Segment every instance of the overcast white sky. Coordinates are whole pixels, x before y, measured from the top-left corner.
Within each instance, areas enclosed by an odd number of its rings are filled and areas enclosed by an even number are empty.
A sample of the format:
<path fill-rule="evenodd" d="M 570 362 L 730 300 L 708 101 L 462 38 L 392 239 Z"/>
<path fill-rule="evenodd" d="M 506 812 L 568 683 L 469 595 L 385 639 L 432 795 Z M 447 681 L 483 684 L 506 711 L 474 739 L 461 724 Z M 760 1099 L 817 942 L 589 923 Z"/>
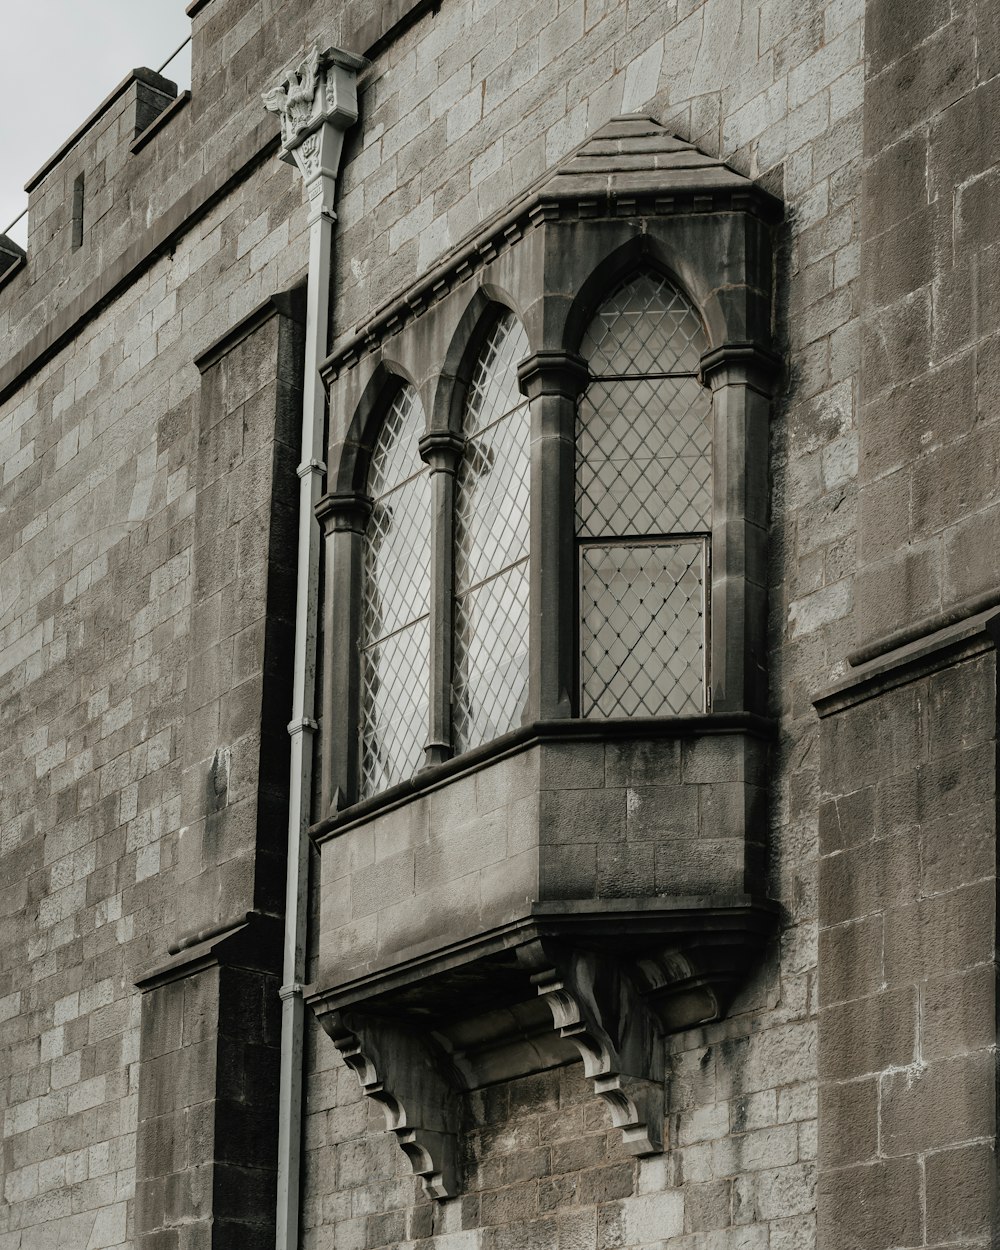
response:
<path fill-rule="evenodd" d="M 157 69 L 190 33 L 190 20 L 184 12 L 188 0 L 1 0 L 3 33 L 0 39 L 0 76 L 4 106 L 0 111 L 0 233 L 26 206 L 25 183 L 132 68 L 142 66 Z M 189 47 L 163 72 L 185 89 L 190 81 Z M 23 245 L 25 221 L 10 233 Z"/>

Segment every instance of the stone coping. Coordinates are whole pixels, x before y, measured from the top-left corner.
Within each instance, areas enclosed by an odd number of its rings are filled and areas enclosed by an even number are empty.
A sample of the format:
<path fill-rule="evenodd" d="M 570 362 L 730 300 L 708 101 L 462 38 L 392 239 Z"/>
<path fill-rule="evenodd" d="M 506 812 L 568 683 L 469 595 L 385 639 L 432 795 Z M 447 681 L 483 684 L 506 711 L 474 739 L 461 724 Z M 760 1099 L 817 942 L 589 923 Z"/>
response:
<path fill-rule="evenodd" d="M 1000 627 L 1000 612 L 994 607 L 945 625 L 933 632 L 859 666 L 856 671 L 816 696 L 812 702 L 821 719 L 878 696 L 886 691 L 996 647 L 996 640 Z"/>
<path fill-rule="evenodd" d="M 191 90 L 185 90 L 152 121 L 132 142 L 129 146 L 129 150 L 133 155 L 139 151 L 187 105 L 192 98 Z"/>
<path fill-rule="evenodd" d="M 176 83 L 147 68 L 135 68 L 123 79 L 90 115 L 28 181 L 23 188 L 28 194 L 35 189 L 49 172 L 59 163 L 110 108 L 131 86 L 136 81 L 141 81 L 167 96 L 176 97 L 178 89 Z"/>
<path fill-rule="evenodd" d="M 220 963 L 263 971 L 277 972 L 280 967 L 282 949 L 283 925 L 281 918 L 258 912 L 248 912 L 237 919 L 191 935 L 170 946 L 168 959 L 136 975 L 134 983 L 144 993 L 169 982 L 187 977 L 196 969 Z"/>

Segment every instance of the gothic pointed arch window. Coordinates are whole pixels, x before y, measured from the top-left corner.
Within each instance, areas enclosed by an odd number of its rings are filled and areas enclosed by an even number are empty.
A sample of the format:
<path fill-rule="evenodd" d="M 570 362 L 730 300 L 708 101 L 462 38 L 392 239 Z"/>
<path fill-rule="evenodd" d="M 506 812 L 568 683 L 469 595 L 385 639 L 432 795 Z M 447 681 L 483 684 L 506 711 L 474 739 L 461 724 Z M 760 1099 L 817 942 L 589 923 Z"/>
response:
<path fill-rule="evenodd" d="M 700 360 L 708 345 L 700 317 L 685 296 L 658 273 L 641 271 L 622 284 L 595 313 L 580 347 L 592 377 L 577 406 L 576 515 L 581 605 L 580 668 L 581 715 L 603 718 L 692 714 L 707 711 L 708 687 L 707 585 L 712 521 L 712 398 L 698 377 Z"/>
<path fill-rule="evenodd" d="M 462 429 L 464 449 L 458 471 L 455 516 L 455 643 L 453 706 L 455 749 L 461 752 L 497 737 L 520 724 L 528 682 L 530 433 L 529 404 L 517 385 L 517 365 L 530 351 L 523 327 L 511 312 L 498 317 L 476 358 L 463 408 Z"/>
<path fill-rule="evenodd" d="M 367 487 L 373 504 L 364 539 L 364 587 L 360 646 L 362 693 L 361 724 L 361 794 L 367 797 L 411 776 L 419 767 L 427 734 L 430 639 L 430 578 L 431 494 L 428 470 L 419 454 L 418 441 L 424 430 L 424 413 L 414 387 L 405 385 L 397 392 L 382 425 L 371 460 Z"/>

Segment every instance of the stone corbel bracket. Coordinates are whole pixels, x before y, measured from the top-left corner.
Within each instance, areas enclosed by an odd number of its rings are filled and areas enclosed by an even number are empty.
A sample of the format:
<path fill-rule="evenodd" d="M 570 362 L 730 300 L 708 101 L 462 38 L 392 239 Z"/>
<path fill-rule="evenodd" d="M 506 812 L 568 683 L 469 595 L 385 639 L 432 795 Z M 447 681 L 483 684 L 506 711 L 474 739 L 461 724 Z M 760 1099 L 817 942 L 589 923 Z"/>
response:
<path fill-rule="evenodd" d="M 460 1192 L 459 1139 L 461 1108 L 456 1082 L 446 1079 L 447 1061 L 431 1051 L 429 1044 L 390 1021 L 353 1012 L 320 1013 L 320 1022 L 359 1081 L 363 1093 L 381 1106 L 385 1116 L 387 1129 L 393 1133 L 410 1163 L 414 1175 L 421 1177 L 427 1196 L 437 1199 L 452 1198 Z"/>
<path fill-rule="evenodd" d="M 578 1049 L 594 1093 L 607 1104 L 614 1126 L 621 1129 L 626 1150 L 637 1157 L 662 1152 L 665 1111 L 665 1040 L 658 1025 L 633 984 L 617 963 L 592 951 L 568 949 L 540 939 L 521 948 L 517 955 L 552 1013 L 555 1028 Z"/>
<path fill-rule="evenodd" d="M 772 903 L 745 894 L 725 899 L 568 900 L 532 905 L 529 914 L 472 939 L 338 985 L 314 987 L 307 1000 L 366 1094 L 382 1106 L 387 1124 L 432 1198 L 449 1198 L 460 1194 L 460 1139 L 469 1113 L 466 1094 L 497 1082 L 542 1071 L 581 1059 L 594 1095 L 606 1105 L 629 1153 L 640 1157 L 664 1150 L 666 1039 L 669 1034 L 720 1019 L 775 930 L 779 914 Z"/>

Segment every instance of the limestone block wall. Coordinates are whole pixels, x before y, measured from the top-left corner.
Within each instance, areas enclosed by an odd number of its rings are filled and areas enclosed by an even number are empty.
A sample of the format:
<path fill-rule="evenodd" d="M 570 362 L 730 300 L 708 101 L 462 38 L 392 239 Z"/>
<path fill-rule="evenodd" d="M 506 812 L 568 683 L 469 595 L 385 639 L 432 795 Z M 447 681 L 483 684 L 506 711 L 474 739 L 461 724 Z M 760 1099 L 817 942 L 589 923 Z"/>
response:
<path fill-rule="evenodd" d="M 600 1108 L 585 1099 L 579 1068 L 502 1084 L 476 1094 L 466 1148 L 474 1160 L 465 1197 L 437 1204 L 425 1202 L 376 1110 L 359 1105 L 355 1083 L 318 1029 L 310 1041 L 306 1246 L 364 1248 L 413 1243 L 452 1250 L 561 1246 L 808 1250 L 815 1238 L 817 734 L 811 695 L 838 674 L 853 643 L 853 576 L 856 517 L 859 218 L 864 4 L 755 2 L 600 3 L 573 0 L 556 6 L 445 3 L 397 40 L 361 84 L 361 121 L 346 154 L 339 214 L 342 245 L 337 262 L 338 333 L 343 337 L 590 132 L 621 111 L 644 109 L 784 198 L 789 212 L 778 283 L 789 375 L 771 426 L 771 707 L 781 724 L 767 820 L 769 892 L 787 909 L 788 927 L 730 1020 L 672 1041 L 668 1155 L 641 1162 L 625 1158 Z"/>
<path fill-rule="evenodd" d="M 968 638 L 931 648 L 911 661 L 910 674 L 896 672 L 886 663 L 824 703 L 823 788 L 820 840 L 820 1192 L 820 1247 L 944 1245 L 993 1246 L 997 1235 L 996 1142 L 996 662 L 991 639 L 981 627 Z"/>
<path fill-rule="evenodd" d="M 992 535 L 998 516 L 1000 429 L 996 424 L 1000 374 L 1000 309 L 997 305 L 997 188 L 1000 172 L 997 120 L 1000 115 L 1000 18 L 995 5 L 925 6 L 917 20 L 901 20 L 900 6 L 884 1 L 869 6 L 864 155 L 863 338 L 864 435 L 860 451 L 859 642 L 871 644 L 926 617 L 982 596 L 996 602 L 1000 565 Z"/>
<path fill-rule="evenodd" d="M 671 1246 L 672 1250 L 809 1250 L 815 1239 L 818 755 L 811 695 L 839 673 L 854 636 L 864 0 L 525 0 L 315 4 L 212 0 L 196 9 L 192 102 L 119 170 L 113 200 L 129 207 L 91 237 L 103 251 L 61 271 L 34 259 L 0 291 L 0 778 L 0 1028 L 2 1112 L 0 1250 L 62 1244 L 96 1249 L 134 1245 L 140 998 L 132 984 L 191 923 L 179 881 L 197 878 L 201 854 L 187 858 L 184 770 L 213 759 L 202 740 L 190 755 L 189 715 L 235 689 L 237 673 L 214 665 L 213 621 L 197 622 L 196 519 L 213 483 L 196 479 L 201 381 L 193 359 L 305 271 L 303 197 L 293 172 L 272 159 L 276 129 L 257 97 L 312 39 L 369 54 L 359 124 L 346 143 L 337 239 L 335 327 L 342 336 L 610 116 L 643 109 L 781 196 L 789 213 L 777 283 L 789 377 L 773 418 L 771 452 L 771 709 L 780 726 L 767 815 L 768 891 L 786 910 L 784 932 L 728 1021 L 675 1039 L 670 1049 L 669 1152 L 641 1163 L 625 1155 L 576 1066 L 477 1093 L 466 1141 L 471 1179 L 463 1198 L 429 1204 L 326 1035 L 312 1028 L 308 1045 L 304 1247 L 355 1250 L 423 1241 L 435 1250 Z M 257 678 L 264 652 L 251 645 L 242 678 Z M 211 684 L 214 697 L 191 703 L 191 682 Z M 221 478 L 238 479 L 236 452 Z"/>
<path fill-rule="evenodd" d="M 286 212 L 291 170 L 263 165 L 232 200 L 222 201 L 49 360 L 34 369 L 0 405 L 3 519 L 0 525 L 0 832 L 0 1026 L 3 1147 L 0 1153 L 0 1244 L 6 1249 L 48 1244 L 107 1247 L 133 1244 L 140 1035 L 138 975 L 166 957 L 168 944 L 204 918 L 188 911 L 193 892 L 180 890 L 176 874 L 192 819 L 184 809 L 184 767 L 207 752 L 191 753 L 192 709 L 225 694 L 230 718 L 216 730 L 213 750 L 231 745 L 241 698 L 264 683 L 264 630 L 251 628 L 263 614 L 266 579 L 247 578 L 217 635 L 229 639 L 236 659 L 211 677 L 192 645 L 214 604 L 196 591 L 194 550 L 200 502 L 197 475 L 201 383 L 194 359 L 253 307 L 259 290 L 286 290 L 304 266 L 303 216 Z M 270 482 L 252 472 L 261 430 L 231 395 L 228 429 L 247 430 L 248 443 L 230 441 L 219 455 L 218 486 L 234 497 L 232 518 L 252 540 L 261 493 L 266 517 Z M 261 387 L 248 368 L 242 382 L 249 407 L 260 413 Z M 25 307 L 14 282 L 4 293 L 4 309 Z M 282 248 L 258 247 L 279 228 Z"/>

